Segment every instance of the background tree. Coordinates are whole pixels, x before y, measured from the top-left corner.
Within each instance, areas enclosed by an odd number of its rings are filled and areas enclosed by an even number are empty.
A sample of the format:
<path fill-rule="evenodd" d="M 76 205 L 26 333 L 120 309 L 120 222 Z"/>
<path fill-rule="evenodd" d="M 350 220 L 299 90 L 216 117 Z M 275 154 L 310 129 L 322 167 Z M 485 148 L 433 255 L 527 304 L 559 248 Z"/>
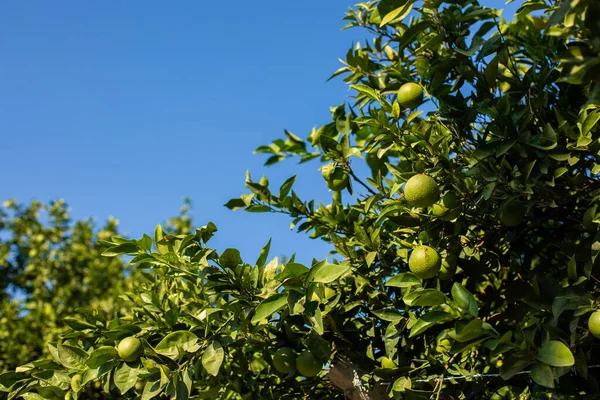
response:
<path fill-rule="evenodd" d="M 128 269 L 121 259 L 101 257 L 101 253 L 105 248 L 96 242 L 100 239 L 108 239 L 117 234 L 117 221 L 111 218 L 99 231 L 92 220 L 73 221 L 69 216 L 66 204 L 62 200 L 46 204 L 35 201 L 25 205 L 8 200 L 0 211 L 0 283 L 2 301 L 0 307 L 0 370 L 12 369 L 31 360 L 48 355 L 46 343 L 57 339 L 59 333 L 63 332 L 66 325 L 76 324 L 71 317 L 78 307 L 91 307 L 108 317 L 121 308 L 117 297 L 129 286 L 124 275 Z"/>
<path fill-rule="evenodd" d="M 234 248 L 218 254 L 206 245 L 217 228 L 210 223 L 190 234 L 165 235 L 160 225 L 152 237 L 132 241 L 116 236 L 104 242 L 106 256 L 129 255 L 141 278 L 126 296 L 132 312 L 111 319 L 83 309 L 78 315 L 79 325 L 49 344 L 51 358 L 32 362 L 0 376 L 1 388 L 12 398 L 85 398 L 81 388 L 97 382 L 107 398 L 340 398 L 523 398 L 598 398 L 598 344 L 598 265 L 599 132 L 600 5 L 593 1 L 524 1 L 511 22 L 473 0 L 429 1 L 384 0 L 359 4 L 347 12 L 348 27 L 363 27 L 371 39 L 352 48 L 337 75 L 343 75 L 355 94 L 354 103 L 332 108 L 332 122 L 312 131 L 306 141 L 290 133 L 257 151 L 270 154 L 268 166 L 293 156 L 304 162 L 319 158 L 325 185 L 333 191 L 331 205 L 302 200 L 293 189 L 294 176 L 273 192 L 266 177 L 257 182 L 247 176 L 248 193 L 228 202 L 227 207 L 255 212 L 279 212 L 291 216 L 293 227 L 333 244 L 332 259 L 304 266 L 291 259 L 284 264 L 268 259 L 268 244 L 254 264 L 244 263 Z"/>

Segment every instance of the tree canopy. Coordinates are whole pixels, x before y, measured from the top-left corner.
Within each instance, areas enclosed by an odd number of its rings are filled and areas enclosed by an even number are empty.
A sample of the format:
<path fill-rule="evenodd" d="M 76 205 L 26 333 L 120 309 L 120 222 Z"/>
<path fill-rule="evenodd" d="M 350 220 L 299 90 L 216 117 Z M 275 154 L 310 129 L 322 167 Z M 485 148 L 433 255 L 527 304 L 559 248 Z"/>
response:
<path fill-rule="evenodd" d="M 209 243 L 218 228 L 211 222 L 198 229 L 162 229 L 136 240 L 113 235 L 98 240 L 105 261 L 126 255 L 137 277 L 121 297 L 123 304 L 113 315 L 95 311 L 93 306 L 71 311 L 67 330 L 47 341 L 49 357 L 36 358 L 0 376 L 0 389 L 11 399 L 84 399 L 99 390 L 105 398 L 178 399 L 331 398 L 372 399 L 490 399 L 598 398 L 599 388 L 599 302 L 600 144 L 600 3 L 592 0 L 553 1 L 523 0 L 513 19 L 505 20 L 499 11 L 479 5 L 476 0 L 383 0 L 358 4 L 346 12 L 346 28 L 362 28 L 369 39 L 350 48 L 338 72 L 353 92 L 353 101 L 331 108 L 332 121 L 312 130 L 305 139 L 285 130 L 286 136 L 256 150 L 267 155 L 266 165 L 275 165 L 289 158 L 320 165 L 319 182 L 333 193 L 329 205 L 305 199 L 293 189 L 295 175 L 275 187 L 264 177 L 257 181 L 246 176 L 247 193 L 226 203 L 226 207 L 257 213 L 279 213 L 291 217 L 291 227 L 332 245 L 331 257 L 304 265 L 269 257 L 270 241 L 255 262 L 242 261 L 238 250 L 213 251 Z"/>

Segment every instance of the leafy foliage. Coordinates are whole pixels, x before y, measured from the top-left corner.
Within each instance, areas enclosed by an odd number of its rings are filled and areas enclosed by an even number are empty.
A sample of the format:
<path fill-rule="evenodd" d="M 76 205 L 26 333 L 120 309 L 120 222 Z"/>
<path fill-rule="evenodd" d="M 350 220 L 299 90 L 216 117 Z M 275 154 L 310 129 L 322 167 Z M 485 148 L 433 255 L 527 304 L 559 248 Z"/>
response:
<path fill-rule="evenodd" d="M 12 398 L 84 398 L 77 386 L 99 384 L 106 398 L 228 398 L 339 398 L 342 390 L 348 398 L 551 398 L 598 398 L 598 365 L 587 365 L 600 357 L 597 341 L 586 327 L 589 314 L 600 307 L 597 258 L 600 247 L 597 208 L 600 197 L 599 119 L 600 4 L 591 0 L 523 2 L 513 20 L 506 22 L 496 10 L 480 6 L 476 0 L 439 1 L 384 0 L 359 4 L 347 12 L 348 26 L 367 29 L 371 39 L 348 50 L 343 67 L 336 71 L 354 91 L 354 103 L 331 108 L 333 121 L 311 132 L 306 141 L 287 131 L 285 137 L 257 150 L 268 155 L 267 166 L 289 158 L 323 162 L 323 189 L 333 188 L 331 205 L 305 201 L 293 190 L 294 176 L 273 192 L 266 177 L 255 183 L 248 173 L 246 185 L 250 192 L 228 202 L 226 207 L 254 212 L 278 212 L 292 217 L 292 227 L 333 244 L 332 260 L 314 261 L 311 266 L 268 259 L 269 243 L 254 264 L 244 263 L 234 248 L 219 254 L 206 245 L 217 229 L 210 223 L 192 233 L 165 234 L 159 225 L 154 234 L 135 241 L 115 236 L 104 242 L 106 256 L 128 255 L 140 276 L 135 288 L 124 296 L 132 311 L 112 318 L 90 311 L 79 311 L 78 324 L 49 344 L 51 359 L 34 361 L 0 376 L 0 387 Z M 324 367 L 315 377 L 277 373 L 271 358 L 278 348 L 290 348 Z M 419 173 L 435 179 L 442 200 L 428 208 L 413 207 L 404 199 L 403 184 Z M 424 280 L 410 272 L 408 261 L 413 249 L 429 245 L 442 258 L 440 274 Z M 423 87 L 425 103 L 413 110 L 402 107 L 397 100 L 398 89 L 409 81 Z M 120 360 L 114 347 L 131 335 L 141 339 L 145 351 L 139 361 Z"/>
<path fill-rule="evenodd" d="M 80 328 L 82 322 L 72 316 L 79 307 L 92 307 L 98 313 L 108 316 L 118 311 L 121 305 L 114 300 L 128 287 L 124 274 L 126 267 L 120 259 L 101 257 L 104 247 L 97 242 L 117 234 L 117 220 L 111 219 L 98 232 L 94 228 L 93 220 L 73 221 L 69 217 L 66 204 L 60 200 L 47 205 L 34 201 L 26 206 L 8 200 L 0 211 L 0 295 L 2 299 L 0 306 L 0 370 L 12 369 L 33 359 L 49 355 L 45 343 L 55 341 L 65 327 Z"/>

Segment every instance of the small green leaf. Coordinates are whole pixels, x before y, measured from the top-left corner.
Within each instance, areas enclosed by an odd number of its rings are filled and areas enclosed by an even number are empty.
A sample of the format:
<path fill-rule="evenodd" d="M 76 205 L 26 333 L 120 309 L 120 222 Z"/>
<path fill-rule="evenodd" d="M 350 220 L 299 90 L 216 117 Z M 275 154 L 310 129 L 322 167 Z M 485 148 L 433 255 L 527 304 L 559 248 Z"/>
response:
<path fill-rule="evenodd" d="M 552 369 L 547 365 L 543 363 L 536 363 L 531 370 L 531 376 L 534 381 L 538 384 L 550 388 L 554 388 L 554 379 Z"/>
<path fill-rule="evenodd" d="M 554 340 L 548 342 L 539 349 L 538 352 L 537 359 L 542 362 L 551 366 L 558 367 L 566 367 L 574 365 L 575 362 L 574 357 L 570 349 L 566 345 L 559 341 Z"/>
<path fill-rule="evenodd" d="M 441 292 L 435 289 L 424 289 L 422 290 L 418 290 L 404 296 L 403 300 L 405 304 L 412 307 L 417 306 L 425 307 L 428 306 L 435 306 L 441 304 L 446 303 L 446 296 Z"/>
<path fill-rule="evenodd" d="M 58 344 L 57 349 L 58 353 L 58 357 L 61 364 L 68 368 L 77 368 L 81 367 L 88 357 L 88 355 L 86 352 L 79 348 L 67 345 Z"/>
<path fill-rule="evenodd" d="M 159 354 L 166 356 L 175 360 L 180 353 L 181 352 L 195 352 L 198 348 L 197 343 L 199 338 L 193 333 L 189 331 L 176 331 L 171 333 L 170 333 L 162 339 L 160 343 L 155 347 L 155 351 Z"/>
<path fill-rule="evenodd" d="M 312 275 L 312 282 L 323 283 L 330 283 L 336 280 L 341 276 L 350 270 L 350 266 L 346 264 L 323 264 L 315 268 L 314 275 Z"/>
<path fill-rule="evenodd" d="M 422 280 L 413 274 L 411 273 L 401 273 L 389 279 L 384 286 L 404 288 L 409 287 L 415 285 L 421 285 Z"/>
<path fill-rule="evenodd" d="M 224 358 L 224 351 L 219 341 L 213 341 L 206 349 L 203 354 L 201 361 L 203 366 L 210 375 L 216 376 L 218 373 Z"/>
<path fill-rule="evenodd" d="M 115 385 L 119 390 L 122 395 L 135 386 L 138 378 L 138 369 L 130 367 L 127 363 L 123 362 L 114 372 L 113 377 Z"/>
<path fill-rule="evenodd" d="M 589 114 L 585 120 L 582 127 L 582 131 L 581 132 L 582 136 L 586 136 L 594 127 L 598 122 L 600 119 L 600 109 L 597 109 Z"/>
<path fill-rule="evenodd" d="M 455 282 L 451 290 L 452 296 L 458 307 L 467 312 L 474 317 L 477 317 L 478 313 L 478 305 L 477 301 L 474 296 L 459 283 Z"/>
<path fill-rule="evenodd" d="M 159 380 L 154 380 L 156 381 L 150 381 L 146 382 L 141 398 L 141 400 L 149 400 L 155 397 L 161 393 L 165 385 Z"/>
<path fill-rule="evenodd" d="M 373 314 L 382 320 L 394 323 L 398 323 L 400 321 L 404 318 L 397 310 L 393 309 L 380 309 L 382 310 L 377 310 L 371 311 Z"/>
<path fill-rule="evenodd" d="M 433 326 L 441 323 L 450 321 L 454 319 L 452 315 L 446 312 L 440 311 L 430 311 L 420 317 L 417 321 L 412 327 L 410 332 L 409 337 L 412 337 L 419 334 L 424 332 Z"/>
<path fill-rule="evenodd" d="M 394 20 L 400 21 L 406 17 L 412 9 L 413 3 L 412 1 L 404 5 L 393 10 L 385 15 L 382 19 L 379 25 L 381 27 L 389 23 Z"/>
<path fill-rule="evenodd" d="M 101 346 L 93 351 L 87 360 L 86 363 L 87 366 L 93 369 L 97 368 L 109 360 L 118 358 L 117 352 L 115 348 L 111 346 Z"/>
<path fill-rule="evenodd" d="M 287 305 L 287 293 L 277 293 L 261 302 L 256 309 L 254 314 L 250 322 L 254 324 L 264 319 L 269 317 L 283 308 Z"/>

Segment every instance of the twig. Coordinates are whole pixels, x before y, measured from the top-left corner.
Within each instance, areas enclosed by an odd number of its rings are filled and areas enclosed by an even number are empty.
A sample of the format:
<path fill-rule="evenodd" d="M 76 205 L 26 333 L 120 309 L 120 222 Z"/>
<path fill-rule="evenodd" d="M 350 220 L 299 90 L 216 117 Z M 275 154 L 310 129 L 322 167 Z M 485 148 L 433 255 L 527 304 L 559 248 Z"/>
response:
<path fill-rule="evenodd" d="M 457 380 L 461 380 L 474 378 L 478 378 L 497 377 L 501 374 L 473 374 L 475 375 L 461 376 L 455 376 L 451 377 L 443 378 L 443 375 L 439 375 L 428 379 L 424 379 L 414 380 L 415 383 L 420 383 L 429 382 L 433 380 L 439 381 L 441 377 L 441 381 Z M 530 374 L 532 371 L 521 371 L 514 374 L 517 375 Z M 590 369 L 600 368 L 600 365 L 593 365 L 586 368 Z"/>
<path fill-rule="evenodd" d="M 359 178 L 357 177 L 351 168 L 347 164 L 347 170 L 350 175 L 356 182 L 360 184 L 369 191 L 372 195 L 375 195 L 378 194 L 365 183 Z"/>

